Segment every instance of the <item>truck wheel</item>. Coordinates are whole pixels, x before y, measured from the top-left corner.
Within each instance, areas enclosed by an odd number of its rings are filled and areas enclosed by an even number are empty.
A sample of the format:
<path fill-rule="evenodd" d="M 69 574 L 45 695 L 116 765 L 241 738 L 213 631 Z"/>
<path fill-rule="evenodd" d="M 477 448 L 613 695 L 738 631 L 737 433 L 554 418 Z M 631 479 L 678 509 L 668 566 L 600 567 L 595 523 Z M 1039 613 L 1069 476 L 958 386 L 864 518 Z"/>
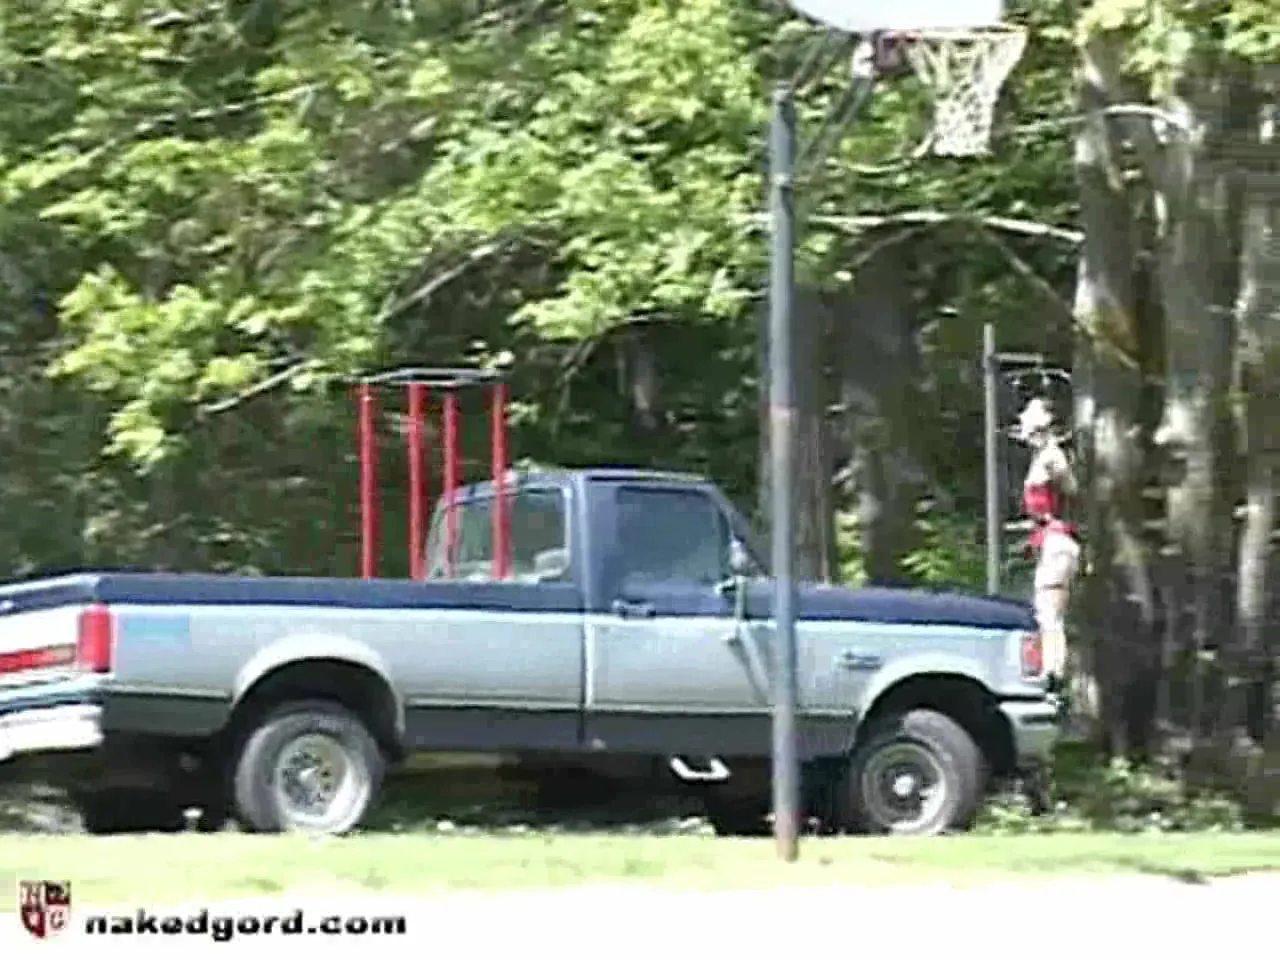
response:
<path fill-rule="evenodd" d="M 931 836 L 967 827 L 981 803 L 985 768 L 982 752 L 967 731 L 948 716 L 928 709 L 918 709 L 880 720 L 865 735 L 853 754 L 841 791 L 842 821 L 851 828 L 872 833 L 911 836 Z"/>
<path fill-rule="evenodd" d="M 343 707 L 326 701 L 308 701 L 283 705 L 267 715 L 244 739 L 235 760 L 232 774 L 235 808 L 243 826 L 255 832 L 294 831 L 328 835 L 346 833 L 357 826 L 376 802 L 387 763 L 379 746 L 360 719 Z"/>

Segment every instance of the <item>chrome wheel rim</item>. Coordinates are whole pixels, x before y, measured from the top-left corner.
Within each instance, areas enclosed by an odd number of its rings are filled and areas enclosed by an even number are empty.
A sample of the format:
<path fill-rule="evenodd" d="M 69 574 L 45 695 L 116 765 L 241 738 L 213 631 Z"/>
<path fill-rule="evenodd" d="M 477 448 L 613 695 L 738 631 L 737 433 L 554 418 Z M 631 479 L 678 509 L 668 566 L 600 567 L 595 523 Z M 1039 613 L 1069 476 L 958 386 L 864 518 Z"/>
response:
<path fill-rule="evenodd" d="M 913 743 L 904 742 L 886 745 L 868 759 L 861 773 L 861 791 L 869 818 L 891 833 L 914 833 L 927 831 L 930 824 L 937 820 L 948 799 L 945 775 L 940 762 L 930 750 Z"/>
<path fill-rule="evenodd" d="M 349 750 L 340 740 L 328 735 L 310 732 L 287 743 L 278 756 L 272 779 L 276 802 L 287 829 L 321 832 L 341 831 L 352 826 L 364 807 L 369 788 Z"/>

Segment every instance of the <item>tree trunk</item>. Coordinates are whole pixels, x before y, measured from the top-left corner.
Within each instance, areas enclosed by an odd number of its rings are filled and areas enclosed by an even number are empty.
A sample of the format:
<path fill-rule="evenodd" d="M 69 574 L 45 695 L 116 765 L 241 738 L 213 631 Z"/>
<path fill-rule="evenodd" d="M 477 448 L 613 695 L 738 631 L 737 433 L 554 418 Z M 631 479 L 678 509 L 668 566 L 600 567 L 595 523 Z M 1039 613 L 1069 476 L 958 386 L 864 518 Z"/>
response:
<path fill-rule="evenodd" d="M 1086 118 L 1077 136 L 1075 163 L 1085 237 L 1077 280 L 1075 314 L 1083 336 L 1077 375 L 1078 394 L 1076 419 L 1086 471 L 1086 537 L 1090 570 L 1082 596 L 1087 641 L 1076 652 L 1076 702 L 1097 707 L 1101 740 L 1109 750 L 1123 755 L 1133 746 L 1132 724 L 1126 722 L 1125 699 L 1138 674 L 1143 652 L 1155 651 L 1155 596 L 1149 552 L 1143 530 L 1142 489 L 1146 474 L 1145 431 L 1141 411 L 1151 328 L 1148 303 L 1140 297 L 1135 268 L 1138 250 L 1133 205 L 1116 152 L 1117 124 L 1099 113 L 1110 98 L 1105 58 L 1112 54 L 1099 39 L 1084 49 L 1080 95 Z"/>
<path fill-rule="evenodd" d="M 1238 563 L 1237 616 L 1240 630 L 1239 651 L 1229 683 L 1232 696 L 1226 723 L 1231 727 L 1243 726 L 1248 718 L 1249 692 L 1266 673 L 1266 623 L 1271 539 L 1275 524 L 1276 475 L 1280 453 L 1280 173 L 1259 170 L 1250 177 L 1246 195 L 1241 261 L 1241 291 L 1239 309 L 1239 342 L 1242 445 L 1245 456 L 1245 508 Z M 1260 738 L 1263 731 L 1254 728 L 1253 737 Z"/>
<path fill-rule="evenodd" d="M 1243 183 L 1237 158 L 1256 128 L 1256 98 L 1249 76 L 1234 64 L 1186 64 L 1177 95 L 1168 98 L 1167 109 L 1182 120 L 1186 129 L 1169 148 L 1174 159 L 1159 194 L 1162 215 L 1159 261 L 1161 292 L 1166 315 L 1166 390 L 1164 415 L 1156 437 L 1173 480 L 1168 489 L 1168 535 L 1190 589 L 1193 679 L 1190 722 L 1195 740 L 1218 732 L 1221 711 L 1210 708 L 1224 676 L 1209 676 L 1205 667 L 1211 651 L 1218 664 L 1231 660 L 1235 644 L 1230 607 L 1226 603 L 1234 540 L 1233 512 L 1239 486 L 1231 396 L 1240 267 L 1239 257 Z"/>
<path fill-rule="evenodd" d="M 847 459 L 856 496 L 858 529 L 867 579 L 874 583 L 900 583 L 908 578 L 902 563 L 915 545 L 915 512 L 924 478 L 911 439 L 924 431 L 919 386 L 923 379 L 916 330 L 908 245 L 896 243 L 880 246 L 859 269 L 853 296 L 838 303 L 835 322 L 840 399 L 842 455 Z"/>
<path fill-rule="evenodd" d="M 793 313 L 793 354 L 796 401 L 795 447 L 796 455 L 794 490 L 796 499 L 795 568 L 798 579 L 827 583 L 837 577 L 838 569 L 833 480 L 827 410 L 829 395 L 826 357 L 830 341 L 830 319 L 821 298 L 808 290 L 798 294 Z M 767 530 L 771 516 L 770 429 L 768 403 L 768 369 L 767 350 L 761 350 L 763 379 L 759 457 L 759 510 Z"/>
<path fill-rule="evenodd" d="M 828 406 L 830 401 L 828 356 L 830 343 L 831 316 L 818 298 L 811 294 L 804 297 L 797 313 L 794 341 L 796 367 L 795 376 L 797 412 L 796 437 L 797 471 L 795 482 L 797 500 L 796 553 L 796 572 L 801 579 L 816 582 L 832 582 L 838 578 L 838 560 Z"/>

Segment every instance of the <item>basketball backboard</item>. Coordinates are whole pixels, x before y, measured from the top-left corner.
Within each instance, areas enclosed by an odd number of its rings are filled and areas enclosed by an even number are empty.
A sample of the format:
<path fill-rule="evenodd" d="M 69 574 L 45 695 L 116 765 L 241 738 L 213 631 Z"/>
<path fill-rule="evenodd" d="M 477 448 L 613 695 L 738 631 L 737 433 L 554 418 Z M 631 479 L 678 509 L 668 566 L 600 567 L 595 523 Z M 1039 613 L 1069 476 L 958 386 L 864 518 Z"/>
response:
<path fill-rule="evenodd" d="M 1004 13 L 1004 0 L 886 0 L 788 0 L 789 4 L 800 13 L 830 28 L 854 35 L 862 35 L 885 31 L 892 32 L 907 32 L 937 30 L 960 30 L 992 26 L 1000 22 Z"/>

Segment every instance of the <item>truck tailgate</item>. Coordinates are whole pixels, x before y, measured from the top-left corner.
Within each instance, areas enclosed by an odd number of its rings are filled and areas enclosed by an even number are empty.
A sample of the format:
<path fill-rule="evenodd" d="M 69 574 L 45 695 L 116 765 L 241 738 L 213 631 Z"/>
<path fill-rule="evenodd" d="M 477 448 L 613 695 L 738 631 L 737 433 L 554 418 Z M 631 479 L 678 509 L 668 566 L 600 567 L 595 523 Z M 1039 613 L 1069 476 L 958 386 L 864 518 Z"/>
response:
<path fill-rule="evenodd" d="M 114 625 L 108 608 L 94 602 L 92 578 L 72 577 L 0 587 L 0 761 L 21 753 L 91 748 L 101 741 L 98 690 L 110 670 Z"/>

